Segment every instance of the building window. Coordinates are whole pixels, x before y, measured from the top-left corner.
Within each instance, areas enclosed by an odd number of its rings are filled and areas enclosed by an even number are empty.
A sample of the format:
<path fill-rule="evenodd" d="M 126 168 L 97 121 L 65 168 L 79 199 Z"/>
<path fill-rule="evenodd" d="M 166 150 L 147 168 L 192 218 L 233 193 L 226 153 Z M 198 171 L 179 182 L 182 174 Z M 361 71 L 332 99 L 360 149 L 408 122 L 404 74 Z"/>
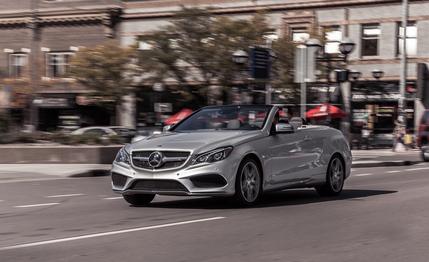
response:
<path fill-rule="evenodd" d="M 339 45 L 342 39 L 342 32 L 340 26 L 332 26 L 328 27 L 324 27 L 325 47 L 325 53 L 332 54 L 336 54 L 340 53 L 339 49 Z"/>
<path fill-rule="evenodd" d="M 28 63 L 28 56 L 27 54 L 19 53 L 12 53 L 14 54 L 9 54 L 9 73 L 10 77 L 19 78 L 23 77 L 24 75 L 24 71 Z"/>
<path fill-rule="evenodd" d="M 69 65 L 71 57 L 74 54 L 69 52 L 65 53 L 61 53 L 57 52 L 59 53 L 49 53 L 48 52 L 46 62 L 47 60 L 47 77 L 57 78 L 66 77 L 66 76 L 69 71 Z"/>
<path fill-rule="evenodd" d="M 293 42 L 298 43 L 304 43 L 310 38 L 310 34 L 308 33 L 308 29 L 305 27 L 298 27 L 296 28 L 292 28 L 291 31 L 291 38 Z"/>
<path fill-rule="evenodd" d="M 409 55 L 413 56 L 417 55 L 417 27 L 415 22 L 408 22 L 406 36 L 406 54 Z M 402 53 L 403 46 L 404 40 L 404 31 L 402 26 L 401 23 L 398 23 L 397 28 L 397 55 L 401 55 Z"/>
<path fill-rule="evenodd" d="M 362 25 L 362 45 L 361 56 L 378 56 L 379 54 L 379 41 L 381 32 L 380 25 L 378 24 L 365 24 L 367 25 Z"/>

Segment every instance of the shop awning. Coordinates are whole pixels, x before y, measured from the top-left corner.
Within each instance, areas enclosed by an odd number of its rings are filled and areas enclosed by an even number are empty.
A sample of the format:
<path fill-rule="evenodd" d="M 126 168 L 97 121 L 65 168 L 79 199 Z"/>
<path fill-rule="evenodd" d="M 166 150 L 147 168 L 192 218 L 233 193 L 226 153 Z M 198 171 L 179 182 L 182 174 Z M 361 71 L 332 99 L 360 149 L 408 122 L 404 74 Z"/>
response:
<path fill-rule="evenodd" d="M 326 118 L 329 114 L 329 117 L 334 118 L 342 118 L 346 116 L 346 113 L 339 108 L 339 107 L 328 104 L 323 104 L 321 105 L 316 107 L 310 110 L 306 113 L 306 117 L 309 118 Z"/>
<path fill-rule="evenodd" d="M 164 121 L 164 125 L 173 125 L 177 123 L 191 114 L 192 114 L 192 110 L 190 109 L 184 108 L 177 113 L 171 116 Z"/>

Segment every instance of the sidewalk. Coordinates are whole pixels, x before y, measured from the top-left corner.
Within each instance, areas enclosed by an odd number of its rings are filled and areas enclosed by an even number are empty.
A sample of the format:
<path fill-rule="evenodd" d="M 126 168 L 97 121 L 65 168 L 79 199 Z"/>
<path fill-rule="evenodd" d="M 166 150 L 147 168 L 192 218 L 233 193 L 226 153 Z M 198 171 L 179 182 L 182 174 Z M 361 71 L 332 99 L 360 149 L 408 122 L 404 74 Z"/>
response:
<path fill-rule="evenodd" d="M 5 181 L 19 179 L 26 179 L 30 178 L 34 179 L 41 178 L 55 178 L 78 177 L 84 177 L 108 175 L 111 165 L 109 164 L 0 164 L 0 181 Z M 415 164 L 422 161 L 419 150 L 413 150 L 397 153 L 387 149 L 377 149 L 375 150 L 352 150 L 353 160 L 352 168 L 369 167 L 395 166 L 410 165 Z"/>
<path fill-rule="evenodd" d="M 0 164 L 0 181 L 5 182 L 14 180 L 43 179 L 50 179 L 74 177 L 87 177 L 108 175 L 110 170 L 111 166 L 110 164 Z"/>
<path fill-rule="evenodd" d="M 397 166 L 410 165 L 415 164 L 422 161 L 420 151 L 415 149 L 402 152 L 394 152 L 390 149 L 373 149 L 371 150 L 352 150 L 353 162 L 353 167 L 357 168 L 360 167 L 370 167 L 393 166 Z"/>

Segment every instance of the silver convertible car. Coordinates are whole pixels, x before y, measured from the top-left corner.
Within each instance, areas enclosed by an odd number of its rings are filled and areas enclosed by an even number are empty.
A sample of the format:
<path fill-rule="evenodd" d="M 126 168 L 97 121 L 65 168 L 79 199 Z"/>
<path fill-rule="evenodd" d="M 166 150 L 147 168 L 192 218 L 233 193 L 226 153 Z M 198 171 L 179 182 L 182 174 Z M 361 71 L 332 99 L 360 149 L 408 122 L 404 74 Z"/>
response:
<path fill-rule="evenodd" d="M 112 186 L 114 191 L 121 194 L 128 203 L 138 206 L 150 203 L 156 195 L 229 196 L 233 196 L 238 203 L 244 205 L 254 204 L 261 196 L 263 192 L 293 188 L 314 187 L 321 196 L 336 196 L 342 191 L 345 179 L 350 175 L 352 157 L 348 144 L 342 133 L 335 129 L 324 126 L 303 125 L 301 119 L 282 119 L 283 113 L 281 107 L 269 105 L 233 105 L 231 106 L 215 106 L 205 107 L 195 112 L 162 134 L 153 135 L 135 143 L 124 146 L 119 152 L 113 164 L 112 173 Z"/>

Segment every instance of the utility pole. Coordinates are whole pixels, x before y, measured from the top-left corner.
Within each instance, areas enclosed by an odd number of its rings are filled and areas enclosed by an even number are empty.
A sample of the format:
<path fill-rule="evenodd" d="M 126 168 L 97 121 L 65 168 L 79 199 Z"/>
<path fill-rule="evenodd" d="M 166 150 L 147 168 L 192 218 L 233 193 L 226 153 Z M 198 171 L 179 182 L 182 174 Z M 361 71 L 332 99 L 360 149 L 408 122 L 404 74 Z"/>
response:
<path fill-rule="evenodd" d="M 37 129 L 38 117 L 38 107 L 34 103 L 35 98 L 40 79 L 39 68 L 40 37 L 39 25 L 38 20 L 38 0 L 31 0 L 31 8 L 30 6 L 31 17 L 29 22 L 28 27 L 31 31 L 30 55 L 29 59 L 30 63 L 30 83 L 29 110 L 27 120 L 28 118 L 29 131 L 33 132 Z"/>
<path fill-rule="evenodd" d="M 399 89 L 400 93 L 400 97 L 398 103 L 398 117 L 396 123 L 396 132 L 398 132 L 398 136 L 403 128 L 406 133 L 407 121 L 405 111 L 405 91 L 407 76 L 407 56 L 406 49 L 407 45 L 406 43 L 407 37 L 408 15 L 408 0 L 402 0 L 402 37 L 403 45 L 401 51 L 401 57 L 400 82 Z M 398 151 L 402 148 L 403 150 L 404 146 L 397 140 L 396 133 L 394 137 L 396 141 L 394 151 Z"/>
<path fill-rule="evenodd" d="M 399 113 L 399 115 L 398 120 L 400 120 L 399 116 L 400 117 L 404 117 L 403 113 L 404 113 L 405 91 L 407 76 L 407 58 L 406 47 L 407 45 L 406 40 L 407 36 L 408 14 L 408 0 L 403 0 L 402 5 L 402 19 L 403 37 L 402 35 L 403 40 L 403 44 L 401 52 L 401 63 L 400 86 L 400 97 L 398 105 Z M 405 125 L 406 125 L 406 119 L 402 119 L 403 120 Z"/>

